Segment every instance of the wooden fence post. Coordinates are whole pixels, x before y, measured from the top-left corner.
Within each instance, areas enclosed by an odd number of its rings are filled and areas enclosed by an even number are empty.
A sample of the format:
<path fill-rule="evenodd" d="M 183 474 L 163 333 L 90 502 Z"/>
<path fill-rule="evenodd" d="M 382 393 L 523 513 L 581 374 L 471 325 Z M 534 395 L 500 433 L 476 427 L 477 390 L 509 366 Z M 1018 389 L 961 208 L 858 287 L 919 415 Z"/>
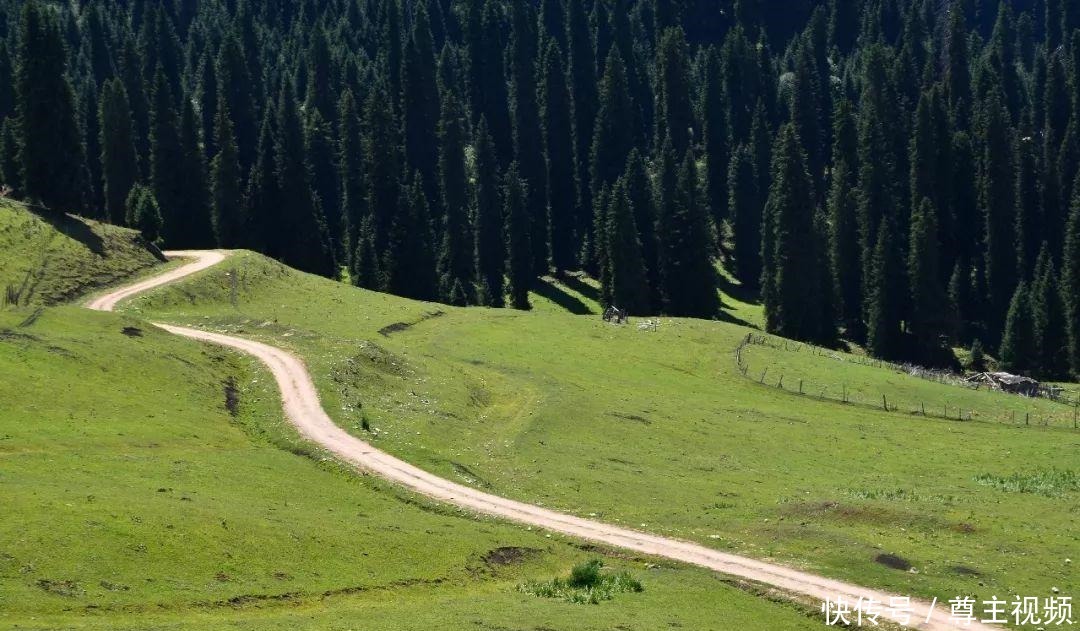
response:
<path fill-rule="evenodd" d="M 886 397 L 883 393 L 882 398 L 884 411 L 888 411 L 888 407 Z"/>

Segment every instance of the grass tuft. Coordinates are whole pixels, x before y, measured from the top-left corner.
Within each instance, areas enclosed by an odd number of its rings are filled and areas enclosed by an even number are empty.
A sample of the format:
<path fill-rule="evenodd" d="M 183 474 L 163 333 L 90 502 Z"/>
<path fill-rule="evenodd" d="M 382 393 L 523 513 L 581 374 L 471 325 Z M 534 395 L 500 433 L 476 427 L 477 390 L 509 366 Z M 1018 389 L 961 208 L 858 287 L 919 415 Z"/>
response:
<path fill-rule="evenodd" d="M 519 591 L 539 597 L 558 599 L 574 604 L 598 604 L 603 601 L 612 600 L 617 593 L 639 593 L 645 590 L 643 585 L 628 572 L 610 573 L 602 573 L 602 563 L 598 558 L 573 566 L 569 578 L 555 578 L 545 582 L 528 581 L 518 586 Z"/>
<path fill-rule="evenodd" d="M 994 487 L 1007 492 L 1036 494 L 1047 497 L 1059 497 L 1067 492 L 1080 491 L 1080 475 L 1071 470 L 1063 470 L 1051 469 L 1038 471 L 1031 473 L 1014 473 L 1008 476 L 1001 476 L 985 473 L 975 476 L 974 481 L 981 485 Z"/>

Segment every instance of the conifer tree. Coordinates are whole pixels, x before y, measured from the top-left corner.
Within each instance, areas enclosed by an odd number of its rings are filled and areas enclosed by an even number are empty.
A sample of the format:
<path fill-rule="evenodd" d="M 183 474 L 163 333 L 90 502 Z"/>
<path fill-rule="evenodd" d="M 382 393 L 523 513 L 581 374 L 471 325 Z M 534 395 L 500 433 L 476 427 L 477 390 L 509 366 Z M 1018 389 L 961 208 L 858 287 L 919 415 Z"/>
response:
<path fill-rule="evenodd" d="M 1035 341 L 1034 351 L 1037 355 L 1035 359 L 1039 375 L 1045 379 L 1059 380 L 1068 378 L 1069 366 L 1067 353 L 1068 345 L 1065 318 L 1065 309 L 1062 301 L 1057 273 L 1048 245 L 1044 243 L 1038 259 L 1031 295 L 1031 303 Z"/>
<path fill-rule="evenodd" d="M 257 110 L 254 103 L 253 79 L 250 74 L 250 68 L 241 44 L 235 36 L 227 36 L 223 41 L 216 60 L 215 72 L 218 82 L 218 107 L 227 107 L 234 122 L 234 129 L 237 139 L 238 154 L 242 170 L 250 169 L 254 161 L 257 147 Z"/>
<path fill-rule="evenodd" d="M 527 211 L 531 224 L 530 238 L 533 261 L 533 275 L 540 276 L 547 274 L 550 266 L 550 225 L 548 213 L 546 170 L 543 151 L 543 138 L 537 96 L 536 62 L 537 48 L 535 21 L 531 17 L 526 2 L 515 1 L 510 4 L 512 26 L 509 50 L 514 147 L 514 158 L 527 187 Z"/>
<path fill-rule="evenodd" d="M 650 182 L 650 177 L 645 160 L 640 151 L 634 149 L 627 161 L 626 170 L 622 178 L 625 184 L 627 197 L 634 214 L 634 218 L 640 244 L 642 261 L 645 268 L 645 281 L 648 288 L 648 313 L 659 313 L 663 304 L 660 289 L 660 271 L 656 225 L 656 214 L 655 199 Z"/>
<path fill-rule="evenodd" d="M 589 166 L 597 108 L 597 65 L 592 38 L 584 8 L 584 3 L 578 2 L 567 2 L 568 73 L 573 106 L 575 155 L 578 187 L 575 228 L 579 243 L 587 241 L 592 231 L 593 202 Z"/>
<path fill-rule="evenodd" d="M 276 228 L 280 223 L 280 207 L 278 203 L 278 190 L 275 165 L 275 145 L 277 113 L 275 108 L 271 102 L 267 107 L 260 130 L 256 159 L 249 173 L 244 191 L 244 209 L 249 228 L 244 243 L 246 247 L 258 249 L 273 258 L 284 249 L 283 241 L 288 237 Z"/>
<path fill-rule="evenodd" d="M 980 182 L 980 202 L 985 218 L 985 264 L 990 312 L 987 317 L 991 332 L 1000 331 L 1016 284 L 1015 231 L 1015 179 L 1013 149 L 1008 122 L 1008 113 L 997 95 L 992 95 L 980 110 L 980 124 L 984 143 L 983 170 Z"/>
<path fill-rule="evenodd" d="M 135 185 L 131 190 L 126 201 L 126 220 L 128 225 L 139 230 L 143 238 L 150 243 L 159 244 L 161 239 L 162 217 L 151 189 L 141 185 Z"/>
<path fill-rule="evenodd" d="M 832 179 L 826 207 L 829 218 L 830 234 L 829 254 L 832 271 L 832 284 L 836 301 L 836 312 L 847 336 L 853 340 L 862 341 L 866 332 L 863 325 L 862 260 L 859 232 L 859 195 L 856 169 L 858 168 L 857 145 L 857 136 L 850 100 L 842 99 L 838 103 L 834 113 L 833 132 L 834 137 Z"/>
<path fill-rule="evenodd" d="M 1073 374 L 1080 374 L 1080 193 L 1073 198 L 1068 221 L 1064 246 L 1061 292 L 1065 302 L 1068 339 L 1068 356 Z M 1076 187 L 1080 192 L 1080 186 Z"/>
<path fill-rule="evenodd" d="M 532 257 L 530 239 L 530 223 L 527 213 L 526 186 L 518 173 L 516 164 L 512 164 L 504 177 L 503 199 L 506 222 L 507 250 L 508 255 L 507 268 L 511 306 L 516 309 L 526 310 L 531 308 L 528 292 L 532 279 Z"/>
<path fill-rule="evenodd" d="M 1022 280 L 1017 286 L 1010 302 L 999 354 L 1001 370 L 1014 373 L 1030 373 L 1035 366 L 1032 361 L 1033 349 L 1036 349 L 1036 340 L 1032 320 L 1028 284 Z"/>
<path fill-rule="evenodd" d="M 732 155 L 729 172 L 729 206 L 734 237 L 734 255 L 736 267 L 735 274 L 745 288 L 756 289 L 761 277 L 761 216 L 763 203 L 761 194 L 758 189 L 758 179 L 753 157 L 748 147 L 740 145 Z"/>
<path fill-rule="evenodd" d="M 918 341 L 920 352 L 925 353 L 924 359 L 932 359 L 931 353 L 938 346 L 936 337 L 945 331 L 945 293 L 940 283 L 937 211 L 932 202 L 925 196 L 912 213 L 907 268 L 907 273 L 910 289 L 912 318 L 909 326 Z"/>
<path fill-rule="evenodd" d="M 103 88 L 100 102 L 101 138 L 100 143 L 102 150 L 101 160 L 102 166 L 106 221 L 124 223 L 127 197 L 138 178 L 138 167 L 130 107 L 123 84 L 117 79 L 108 80 Z"/>
<path fill-rule="evenodd" d="M 661 283 L 665 312 L 672 316 L 709 318 L 718 314 L 720 306 L 709 252 L 708 221 L 700 190 L 695 158 L 692 151 L 687 151 L 674 183 L 674 190 L 670 189 L 674 167 L 674 156 L 670 141 L 665 141 L 664 152 L 673 154 L 663 157 L 660 176 L 661 196 L 657 226 Z"/>
<path fill-rule="evenodd" d="M 321 203 L 314 203 L 319 198 L 313 194 L 309 172 L 305 159 L 304 132 L 291 87 L 287 81 L 282 87 L 277 108 L 277 119 L 274 151 L 280 223 L 275 229 L 285 235 L 281 250 L 273 254 L 281 261 L 300 270 L 328 277 L 335 276 L 334 262 L 329 248 L 324 219 L 321 215 Z"/>
<path fill-rule="evenodd" d="M 151 115 L 150 150 L 150 183 L 163 220 L 162 238 L 166 244 L 177 245 L 183 240 L 186 218 L 183 214 L 185 186 L 179 165 L 183 164 L 183 157 L 178 116 L 164 69 L 159 68 L 155 76 Z"/>
<path fill-rule="evenodd" d="M 3 178 L 3 183 L 13 192 L 18 194 L 21 183 L 21 165 L 19 158 L 18 122 L 14 117 L 6 117 L 0 125 L 0 174 Z M 122 206 L 120 216 L 111 220 L 121 223 L 125 220 Z"/>
<path fill-rule="evenodd" d="M 19 147 L 22 194 L 57 212 L 80 212 L 84 207 L 82 180 L 84 154 L 77 121 L 74 92 L 67 78 L 67 50 L 55 18 L 51 14 L 51 10 L 37 0 L 31 0 L 22 7 L 19 29 L 15 75 L 16 114 L 19 124 Z"/>
<path fill-rule="evenodd" d="M 372 226 L 376 250 L 381 254 L 386 248 L 391 221 L 397 212 L 397 205 L 401 197 L 399 180 L 402 163 L 400 155 L 397 127 L 391 109 L 386 107 L 387 92 L 381 86 L 369 94 L 365 107 L 365 129 L 364 156 L 367 196 L 367 207 L 373 219 Z"/>
<path fill-rule="evenodd" d="M 182 160 L 178 167 L 180 178 L 185 187 L 185 193 L 182 197 L 179 215 L 184 218 L 184 224 L 176 245 L 182 247 L 207 247 L 215 242 L 212 220 L 210 189 L 207 167 L 199 140 L 199 124 L 191 100 L 184 99 L 180 127 L 181 152 Z"/>
<path fill-rule="evenodd" d="M 768 200 L 770 229 L 770 240 L 766 242 L 763 260 L 763 279 L 769 286 L 765 305 L 771 332 L 794 339 L 824 341 L 827 336 L 827 324 L 821 320 L 823 291 L 817 262 L 820 255 L 815 237 L 813 192 L 805 157 L 793 124 L 787 124 L 780 131 L 773 158 L 773 181 Z"/>
<path fill-rule="evenodd" d="M 970 109 L 972 105 L 971 78 L 967 33 L 963 8 L 963 3 L 953 3 L 949 12 L 945 46 L 945 57 L 946 61 L 945 78 L 951 115 L 954 124 L 959 131 L 967 130 L 970 123 Z"/>
<path fill-rule="evenodd" d="M 212 213 L 215 242 L 218 247 L 236 248 L 245 242 L 244 232 L 246 228 L 242 203 L 240 166 L 232 122 L 226 107 L 218 110 L 214 136 L 218 152 L 211 162 L 211 187 Z"/>
<path fill-rule="evenodd" d="M 338 163 L 341 194 L 340 210 L 342 223 L 340 228 L 345 259 L 353 270 L 354 260 L 354 250 L 361 222 L 365 214 L 365 199 L 363 149 L 360 120 L 356 102 L 351 90 L 346 90 L 341 96 L 338 106 Z"/>
<path fill-rule="evenodd" d="M 503 307 L 505 302 L 506 237 L 504 228 L 503 205 L 500 199 L 500 186 L 497 162 L 493 142 L 487 128 L 486 119 L 481 119 L 476 135 L 475 180 L 473 209 L 476 225 L 475 252 L 479 294 L 478 299 L 480 304 L 492 307 Z"/>
<path fill-rule="evenodd" d="M 365 216 L 360 222 L 357 230 L 351 260 L 350 275 L 352 283 L 356 286 L 368 289 L 379 289 L 384 285 L 379 267 L 379 263 L 374 241 L 374 232 L 370 216 Z"/>
<path fill-rule="evenodd" d="M 574 238 L 574 208 L 578 193 L 574 162 L 573 123 L 570 96 L 560 50 L 555 42 L 549 42 L 543 58 L 543 80 L 541 101 L 546 165 L 546 176 L 550 223 L 551 261 L 557 274 L 575 267 Z M 546 0 L 545 5 L 559 4 L 559 0 Z"/>
<path fill-rule="evenodd" d="M 689 94 L 689 74 L 687 45 L 682 28 L 671 28 L 663 33 L 657 53 L 657 80 L 656 97 L 658 105 L 656 114 L 657 118 L 656 144 L 660 146 L 669 139 L 677 155 L 682 155 L 688 150 L 691 140 L 691 130 L 694 126 Z"/>
<path fill-rule="evenodd" d="M 728 217 L 730 190 L 729 174 L 728 136 L 728 124 L 725 114 L 725 99 L 722 74 L 722 63 L 720 55 L 715 47 L 710 47 L 706 53 L 701 105 L 703 119 L 702 130 L 706 162 L 705 182 L 709 207 L 715 224 L 719 229 Z"/>
<path fill-rule="evenodd" d="M 484 116 L 487 120 L 500 162 L 503 166 L 511 161 L 513 154 L 513 132 L 510 114 L 503 50 L 503 31 L 498 0 L 473 3 L 469 11 L 469 31 L 468 35 L 469 73 L 471 108 L 475 119 Z"/>
<path fill-rule="evenodd" d="M 438 281 L 436 275 L 436 265 L 433 251 L 428 207 L 418 175 L 414 175 L 412 183 L 401 187 L 402 198 L 398 204 L 398 211 L 393 217 L 387 247 L 381 267 L 384 274 L 384 289 L 392 293 L 420 300 L 435 300 L 438 296 Z"/>
<path fill-rule="evenodd" d="M 440 152 L 438 166 L 441 198 L 444 212 L 440 253 L 438 261 L 439 294 L 442 301 L 451 302 L 454 297 L 461 301 L 459 307 L 476 302 L 473 293 L 474 270 L 473 233 L 469 224 L 468 201 L 464 144 L 465 140 L 464 114 L 453 94 L 448 94 L 444 100 L 439 128 Z M 459 293 L 453 295 L 456 287 Z"/>
<path fill-rule="evenodd" d="M 901 253 L 896 242 L 894 222 L 891 217 L 887 216 L 879 224 L 877 239 L 867 272 L 868 279 L 866 293 L 867 349 L 873 356 L 888 359 L 898 358 L 901 354 L 901 310 L 899 297 L 904 293 Z"/>
<path fill-rule="evenodd" d="M 419 170 L 423 181 L 426 195 L 429 200 L 437 200 L 438 184 L 438 148 L 432 140 L 437 137 L 441 109 L 440 96 L 435 76 L 436 66 L 429 16 L 425 4 L 419 3 L 416 8 L 411 35 L 405 47 L 404 55 L 402 105 L 405 145 L 405 156 L 410 169 Z"/>
<path fill-rule="evenodd" d="M 621 177 L 615 184 L 610 195 L 606 221 L 606 248 L 603 295 L 608 298 L 610 306 L 615 306 L 635 315 L 641 315 L 649 312 L 649 291 L 633 209 L 627 193 L 627 184 Z"/>
<path fill-rule="evenodd" d="M 322 210 L 320 214 L 330 255 L 337 261 L 342 259 L 344 255 L 340 202 L 341 198 L 337 149 L 331 137 L 332 133 L 330 124 L 324 117 L 320 109 L 314 108 L 307 114 L 304 126 L 304 153 L 305 167 L 313 193 L 318 197 Z"/>
<path fill-rule="evenodd" d="M 600 90 L 600 105 L 595 124 L 590 169 L 591 174 L 592 190 L 597 191 L 605 187 L 611 187 L 622 173 L 628 157 L 633 149 L 632 136 L 626 132 L 633 124 L 633 104 L 630 97 L 623 62 L 618 49 L 612 49 L 606 67 Z"/>

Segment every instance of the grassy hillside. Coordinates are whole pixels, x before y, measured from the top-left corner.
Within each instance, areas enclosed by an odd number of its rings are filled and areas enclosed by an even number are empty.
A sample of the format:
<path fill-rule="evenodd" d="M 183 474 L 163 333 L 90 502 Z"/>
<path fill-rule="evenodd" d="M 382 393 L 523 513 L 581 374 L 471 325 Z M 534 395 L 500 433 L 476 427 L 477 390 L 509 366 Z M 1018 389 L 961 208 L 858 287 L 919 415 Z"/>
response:
<path fill-rule="evenodd" d="M 13 201 L 0 199 L 0 292 L 0 305 L 49 305 L 71 300 L 93 290 L 116 282 L 162 263 L 148 248 L 137 232 L 68 215 L 40 215 Z"/>
<path fill-rule="evenodd" d="M 518 592 L 519 583 L 565 575 L 572 565 L 603 553 L 533 531 L 461 515 L 343 469 L 300 442 L 282 418 L 272 378 L 250 359 L 168 335 L 132 317 L 58 306 L 38 315 L 25 308 L 0 311 L 0 484 L 4 519 L 0 519 L 0 629 L 292 629 L 612 629 L 694 628 L 809 629 L 817 626 L 805 611 L 753 596 L 700 570 L 647 565 L 645 559 L 605 557 L 612 570 L 628 570 L 644 583 L 645 592 L 621 595 L 597 606 L 575 605 Z"/>
<path fill-rule="evenodd" d="M 132 311 L 257 338 L 294 349 L 307 359 L 328 409 L 340 424 L 403 457 L 439 474 L 513 497 L 873 585 L 925 596 L 1016 594 L 1048 595 L 1052 587 L 1076 593 L 1080 580 L 1065 559 L 1076 556 L 1080 533 L 1070 527 L 1080 509 L 1080 490 L 1069 473 L 1080 470 L 1080 433 L 1069 428 L 946 421 L 804 398 L 747 380 L 735 367 L 733 352 L 748 329 L 725 323 L 663 319 L 657 331 L 607 325 L 595 316 L 448 308 L 362 291 L 294 272 L 254 255 L 240 255 L 195 279 L 136 301 Z M 848 370 L 874 393 L 898 387 L 933 406 L 947 400 L 992 410 L 1004 396 L 943 386 L 881 369 L 852 365 Z M 797 359 L 815 375 L 833 375 L 839 362 L 807 354 Z M 755 349 L 752 362 L 760 366 L 766 349 Z"/>

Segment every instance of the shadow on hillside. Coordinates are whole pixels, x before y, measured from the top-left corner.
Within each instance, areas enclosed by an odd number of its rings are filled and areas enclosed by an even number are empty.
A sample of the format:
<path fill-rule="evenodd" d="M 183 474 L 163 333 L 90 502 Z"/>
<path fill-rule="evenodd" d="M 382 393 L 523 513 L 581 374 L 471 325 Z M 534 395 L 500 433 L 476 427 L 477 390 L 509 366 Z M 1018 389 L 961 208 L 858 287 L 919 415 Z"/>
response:
<path fill-rule="evenodd" d="M 581 294 L 590 300 L 599 303 L 600 299 L 599 290 L 595 287 L 590 285 L 582 280 L 579 276 L 567 274 L 560 278 L 560 279 L 568 288 Z"/>
<path fill-rule="evenodd" d="M 63 213 L 57 213 L 39 208 L 27 206 L 27 208 L 37 217 L 48 224 L 61 233 L 81 243 L 97 256 L 104 256 L 105 252 L 104 238 L 94 232 L 85 221 L 77 217 Z"/>
<path fill-rule="evenodd" d="M 719 321 L 754 329 L 760 329 L 757 325 L 746 321 L 731 314 L 721 308 L 721 310 L 715 318 Z"/>
<path fill-rule="evenodd" d="M 756 289 L 748 287 L 741 283 L 731 279 L 722 274 L 716 274 L 718 286 L 724 294 L 744 303 L 752 305 L 761 305 L 760 296 Z"/>
<path fill-rule="evenodd" d="M 570 294 L 549 280 L 541 279 L 535 283 L 532 289 L 536 294 L 551 301 L 571 313 L 577 315 L 588 315 L 593 313 L 589 306 L 578 298 Z"/>

